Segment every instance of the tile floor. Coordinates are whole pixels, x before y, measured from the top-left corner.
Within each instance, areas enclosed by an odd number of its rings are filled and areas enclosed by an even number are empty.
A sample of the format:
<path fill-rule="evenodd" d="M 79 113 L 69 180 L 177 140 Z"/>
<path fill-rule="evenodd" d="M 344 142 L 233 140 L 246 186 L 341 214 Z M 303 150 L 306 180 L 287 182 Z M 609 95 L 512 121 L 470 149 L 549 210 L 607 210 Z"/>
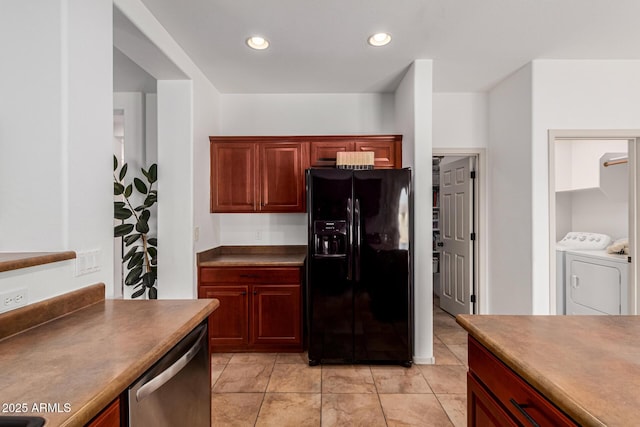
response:
<path fill-rule="evenodd" d="M 306 354 L 276 353 L 220 353 L 212 355 L 212 426 L 266 426 L 291 427 L 314 426 L 364 426 L 368 427 L 387 426 L 466 426 L 466 390 L 467 348 L 466 333 L 455 322 L 454 317 L 434 306 L 434 345 L 435 365 L 415 365 L 408 369 L 398 366 L 354 365 L 309 367 Z"/>

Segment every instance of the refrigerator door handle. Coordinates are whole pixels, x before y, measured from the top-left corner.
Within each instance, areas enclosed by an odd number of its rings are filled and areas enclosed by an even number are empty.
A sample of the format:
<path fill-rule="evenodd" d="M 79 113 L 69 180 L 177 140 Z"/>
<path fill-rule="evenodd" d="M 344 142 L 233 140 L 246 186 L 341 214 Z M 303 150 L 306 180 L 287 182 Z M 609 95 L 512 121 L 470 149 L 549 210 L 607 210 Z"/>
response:
<path fill-rule="evenodd" d="M 361 239 L 361 235 L 360 212 L 360 204 L 359 199 L 356 198 L 355 201 L 354 213 L 355 217 L 354 222 L 355 235 L 354 240 L 354 271 L 355 281 L 360 281 L 360 262 L 361 252 L 360 254 L 361 246 L 360 247 Z"/>
<path fill-rule="evenodd" d="M 348 197 L 347 202 L 347 246 L 346 250 L 347 266 L 347 280 L 352 280 L 352 256 L 353 234 L 353 214 L 352 199 Z"/>

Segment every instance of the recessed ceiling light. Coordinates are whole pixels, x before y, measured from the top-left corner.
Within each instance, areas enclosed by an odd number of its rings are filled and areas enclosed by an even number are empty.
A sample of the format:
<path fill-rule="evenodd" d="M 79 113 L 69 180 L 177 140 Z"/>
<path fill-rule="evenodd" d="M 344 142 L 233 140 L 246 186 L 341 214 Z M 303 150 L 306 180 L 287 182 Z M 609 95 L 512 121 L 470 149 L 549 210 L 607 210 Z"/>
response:
<path fill-rule="evenodd" d="M 247 45 L 252 48 L 258 50 L 263 50 L 269 47 L 269 42 L 265 38 L 258 36 L 251 36 L 253 37 L 249 37 L 246 41 Z"/>
<path fill-rule="evenodd" d="M 382 32 L 380 33 L 376 33 L 369 37 L 368 42 L 370 45 L 378 47 L 383 46 L 387 44 L 391 41 L 391 35 L 388 33 Z"/>

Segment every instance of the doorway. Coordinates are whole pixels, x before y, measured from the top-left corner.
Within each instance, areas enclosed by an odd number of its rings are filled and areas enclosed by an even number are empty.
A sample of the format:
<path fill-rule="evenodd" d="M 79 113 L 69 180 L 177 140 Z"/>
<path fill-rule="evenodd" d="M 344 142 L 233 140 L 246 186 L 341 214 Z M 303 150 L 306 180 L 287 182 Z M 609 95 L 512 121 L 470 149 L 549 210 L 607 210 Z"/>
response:
<path fill-rule="evenodd" d="M 474 314 L 483 312 L 481 293 L 484 255 L 482 250 L 484 231 L 484 216 L 480 214 L 484 208 L 484 183 L 481 179 L 482 164 L 484 160 L 484 150 L 434 150 L 432 160 L 433 237 L 432 241 L 433 269 L 433 290 L 435 304 L 451 315 L 464 314 Z"/>
<path fill-rule="evenodd" d="M 549 131 L 549 232 L 550 274 L 549 298 L 551 314 L 637 314 L 637 267 L 634 256 L 638 230 L 636 215 L 638 211 L 637 188 L 638 177 L 636 172 L 639 131 Z M 609 279 L 589 293 L 588 278 L 606 271 Z M 614 301 L 614 309 L 602 309 L 604 301 Z M 583 278 L 581 269 L 589 268 L 589 274 Z"/>

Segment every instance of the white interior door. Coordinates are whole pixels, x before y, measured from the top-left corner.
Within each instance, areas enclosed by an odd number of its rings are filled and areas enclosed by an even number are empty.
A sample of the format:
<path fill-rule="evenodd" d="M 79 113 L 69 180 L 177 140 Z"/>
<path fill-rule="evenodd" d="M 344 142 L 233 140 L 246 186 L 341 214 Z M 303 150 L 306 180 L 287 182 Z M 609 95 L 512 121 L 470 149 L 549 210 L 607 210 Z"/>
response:
<path fill-rule="evenodd" d="M 472 280 L 472 270 L 471 266 L 473 262 L 471 234 L 472 229 L 471 202 L 472 186 L 473 182 L 470 177 L 472 157 L 466 157 L 440 166 L 441 218 L 441 239 L 443 244 L 440 257 L 441 267 L 441 284 L 440 307 L 452 315 L 470 313 L 470 291 Z"/>

